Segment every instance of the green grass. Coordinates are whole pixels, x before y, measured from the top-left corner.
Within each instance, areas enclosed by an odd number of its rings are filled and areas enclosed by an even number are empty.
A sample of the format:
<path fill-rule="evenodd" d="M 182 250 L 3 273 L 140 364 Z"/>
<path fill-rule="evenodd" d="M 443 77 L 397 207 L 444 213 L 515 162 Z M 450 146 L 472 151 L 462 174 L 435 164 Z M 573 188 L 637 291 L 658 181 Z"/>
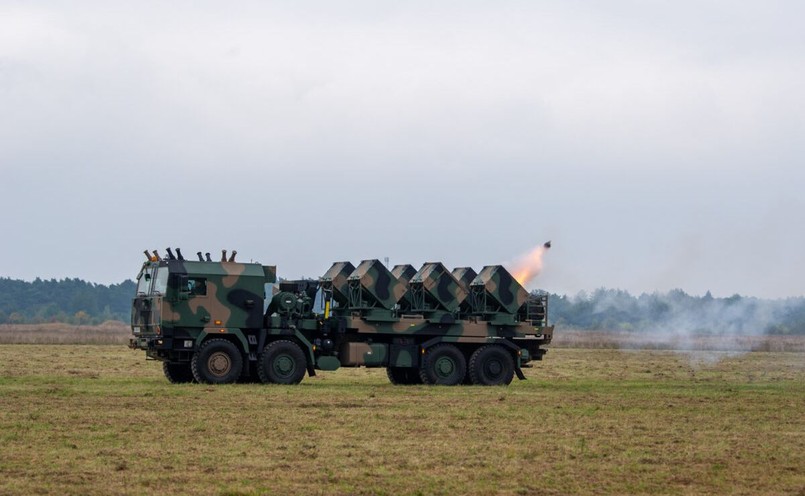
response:
<path fill-rule="evenodd" d="M 557 349 L 525 373 L 530 380 L 513 383 L 509 388 L 391 386 L 382 370 L 344 369 L 305 379 L 300 386 L 233 385 L 229 386 L 169 385 L 162 376 L 159 362 L 146 362 L 142 354 L 117 346 L 0 345 L 0 494 L 144 494 L 155 493 L 237 495 L 264 494 L 624 494 L 803 494 L 805 490 L 805 353 L 755 353 L 727 356 L 716 364 L 669 352 Z"/>

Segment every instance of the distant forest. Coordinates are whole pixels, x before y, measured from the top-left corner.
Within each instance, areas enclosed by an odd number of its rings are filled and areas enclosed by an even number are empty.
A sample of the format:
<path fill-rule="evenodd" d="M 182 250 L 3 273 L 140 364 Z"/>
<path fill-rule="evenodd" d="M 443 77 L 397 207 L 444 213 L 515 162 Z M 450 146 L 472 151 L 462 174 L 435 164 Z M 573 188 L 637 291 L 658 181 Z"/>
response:
<path fill-rule="evenodd" d="M 0 323 L 19 324 L 32 323 L 61 322 L 80 325 L 87 324 L 99 324 L 108 320 L 130 321 L 131 303 L 137 285 L 131 280 L 109 286 L 90 283 L 80 279 L 44 280 L 38 278 L 31 282 L 0 278 Z"/>
<path fill-rule="evenodd" d="M 635 296 L 623 290 L 599 289 L 589 293 L 581 292 L 572 296 L 549 294 L 549 317 L 552 324 L 586 330 L 687 333 L 691 334 L 760 334 L 805 335 L 805 297 L 771 300 L 735 295 L 725 298 L 715 298 L 709 292 L 702 296 L 689 295 L 681 290 Z M 0 324 L 33 324 L 51 322 L 60 322 L 82 325 L 98 324 L 110 320 L 129 321 L 131 300 L 135 291 L 135 283 L 130 280 L 109 286 L 91 283 L 79 279 L 49 280 L 36 279 L 32 282 L 0 278 Z"/>

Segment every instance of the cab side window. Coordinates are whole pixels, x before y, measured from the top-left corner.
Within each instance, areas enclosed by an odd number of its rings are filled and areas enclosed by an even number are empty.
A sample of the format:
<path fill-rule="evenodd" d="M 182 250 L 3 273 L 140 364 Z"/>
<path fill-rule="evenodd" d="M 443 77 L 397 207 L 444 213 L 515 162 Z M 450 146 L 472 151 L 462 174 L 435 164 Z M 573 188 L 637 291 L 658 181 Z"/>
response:
<path fill-rule="evenodd" d="M 187 289 L 191 296 L 203 296 L 207 294 L 206 278 L 188 278 Z"/>

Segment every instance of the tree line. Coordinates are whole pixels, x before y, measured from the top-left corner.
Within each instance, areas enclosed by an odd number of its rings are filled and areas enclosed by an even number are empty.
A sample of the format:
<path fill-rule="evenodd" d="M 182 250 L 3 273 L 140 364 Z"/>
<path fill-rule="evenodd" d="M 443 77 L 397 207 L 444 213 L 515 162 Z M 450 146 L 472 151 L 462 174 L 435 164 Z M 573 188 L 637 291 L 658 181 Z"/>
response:
<path fill-rule="evenodd" d="M 622 290 L 601 288 L 588 293 L 583 291 L 575 295 L 549 294 L 549 317 L 552 324 L 590 330 L 650 332 L 683 332 L 701 334 L 805 334 L 805 298 L 765 299 L 735 295 L 724 298 L 713 297 L 709 292 L 702 296 L 690 295 L 678 289 L 667 292 L 644 293 L 636 296 Z M 90 283 L 80 279 L 44 280 L 38 278 L 31 282 L 0 277 L 0 324 L 31 324 L 53 322 L 76 324 L 97 324 L 110 320 L 129 322 L 131 303 L 136 287 L 133 281 L 127 280 L 119 284 L 106 285 Z"/>
<path fill-rule="evenodd" d="M 96 284 L 77 279 L 45 280 L 38 278 L 31 282 L 0 277 L 0 324 L 34 324 L 52 322 L 59 322 L 82 325 L 87 324 L 98 324 L 110 320 L 129 321 L 132 302 L 136 286 L 130 279 L 119 284 L 106 285 Z"/>

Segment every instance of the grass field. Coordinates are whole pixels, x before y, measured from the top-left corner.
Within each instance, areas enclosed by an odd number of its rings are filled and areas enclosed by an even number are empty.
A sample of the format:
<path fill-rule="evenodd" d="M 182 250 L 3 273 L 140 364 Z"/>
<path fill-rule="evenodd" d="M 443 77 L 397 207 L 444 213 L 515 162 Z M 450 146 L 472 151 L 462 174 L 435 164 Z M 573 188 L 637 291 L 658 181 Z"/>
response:
<path fill-rule="evenodd" d="M 805 494 L 805 354 L 761 352 L 722 357 L 717 363 L 671 352 L 555 349 L 526 373 L 530 380 L 517 382 L 507 388 L 390 386 L 382 370 L 344 369 L 306 379 L 300 386 L 233 385 L 229 386 L 169 385 L 162 377 L 160 363 L 145 361 L 143 354 L 118 346 L 64 345 L 1 345 L 0 350 L 0 494 L 481 494 Z"/>

